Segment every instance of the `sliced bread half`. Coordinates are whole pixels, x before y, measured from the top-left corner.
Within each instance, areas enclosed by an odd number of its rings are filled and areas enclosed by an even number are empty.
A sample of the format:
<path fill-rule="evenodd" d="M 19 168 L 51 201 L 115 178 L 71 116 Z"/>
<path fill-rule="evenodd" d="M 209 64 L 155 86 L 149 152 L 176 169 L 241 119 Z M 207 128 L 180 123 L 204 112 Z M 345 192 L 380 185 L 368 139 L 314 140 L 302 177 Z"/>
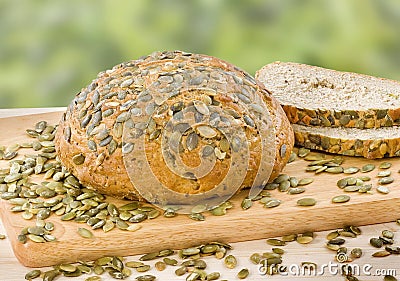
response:
<path fill-rule="evenodd" d="M 330 128 L 314 126 L 307 126 L 294 124 L 292 125 L 295 135 L 295 141 L 297 145 L 312 149 L 322 150 L 326 152 L 351 156 L 362 156 L 371 159 L 387 157 L 400 156 L 400 127 L 392 127 L 365 129 L 349 128 Z"/>
<path fill-rule="evenodd" d="M 291 123 L 312 126 L 337 127 L 360 128 L 360 129 L 369 128 L 389 127 L 395 125 L 400 125 L 400 82 L 359 74 L 338 71 L 297 63 L 275 62 L 265 66 L 256 72 L 256 79 L 263 83 L 272 94 L 281 104 Z"/>

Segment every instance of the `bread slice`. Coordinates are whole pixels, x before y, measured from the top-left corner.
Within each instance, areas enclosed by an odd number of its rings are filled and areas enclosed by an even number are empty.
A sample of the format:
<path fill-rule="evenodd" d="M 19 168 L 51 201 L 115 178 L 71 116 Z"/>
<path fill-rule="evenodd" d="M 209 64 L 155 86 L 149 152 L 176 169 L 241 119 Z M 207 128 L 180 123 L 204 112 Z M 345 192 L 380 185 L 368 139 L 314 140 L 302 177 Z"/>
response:
<path fill-rule="evenodd" d="M 256 79 L 263 83 L 272 94 L 281 104 L 291 123 L 312 126 L 337 127 L 360 128 L 360 129 L 369 128 L 389 127 L 395 125 L 400 125 L 400 82 L 359 74 L 337 71 L 303 64 L 286 62 L 275 62 L 265 66 L 256 72 Z"/>
<path fill-rule="evenodd" d="M 297 145 L 312 149 L 322 150 L 326 152 L 351 156 L 362 156 L 371 159 L 387 157 L 400 156 L 400 127 L 391 127 L 364 129 L 350 128 L 329 128 L 318 126 L 307 126 L 294 124 L 292 125 L 295 135 L 295 141 Z"/>

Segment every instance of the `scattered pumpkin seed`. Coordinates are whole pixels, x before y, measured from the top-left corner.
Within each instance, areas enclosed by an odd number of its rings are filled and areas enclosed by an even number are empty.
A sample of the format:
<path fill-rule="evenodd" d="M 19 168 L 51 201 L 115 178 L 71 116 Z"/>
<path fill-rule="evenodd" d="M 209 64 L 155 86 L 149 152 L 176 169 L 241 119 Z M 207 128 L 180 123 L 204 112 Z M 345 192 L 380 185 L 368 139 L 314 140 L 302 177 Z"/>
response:
<path fill-rule="evenodd" d="M 390 252 L 389 252 L 385 250 L 381 250 L 383 251 L 378 251 L 372 254 L 373 257 L 385 257 L 390 255 Z"/>
<path fill-rule="evenodd" d="M 375 169 L 375 165 L 373 164 L 367 164 L 365 165 L 361 168 L 361 172 L 364 173 L 370 172 L 374 170 Z"/>
<path fill-rule="evenodd" d="M 238 273 L 237 276 L 240 279 L 245 279 L 247 278 L 249 274 L 249 270 L 246 268 L 241 269 Z"/>
<path fill-rule="evenodd" d="M 300 198 L 302 199 L 297 200 L 297 205 L 300 206 L 313 206 L 318 202 L 313 198 Z"/>
<path fill-rule="evenodd" d="M 225 266 L 230 269 L 232 269 L 236 267 L 237 263 L 237 262 L 236 258 L 232 255 L 229 255 L 225 257 L 224 262 Z"/>
<path fill-rule="evenodd" d="M 78 228 L 78 233 L 81 237 L 86 238 L 93 238 L 93 233 L 89 230 L 85 228 Z"/>
<path fill-rule="evenodd" d="M 332 200 L 333 203 L 344 203 L 349 201 L 350 200 L 350 196 L 346 195 L 339 195 L 332 198 Z"/>

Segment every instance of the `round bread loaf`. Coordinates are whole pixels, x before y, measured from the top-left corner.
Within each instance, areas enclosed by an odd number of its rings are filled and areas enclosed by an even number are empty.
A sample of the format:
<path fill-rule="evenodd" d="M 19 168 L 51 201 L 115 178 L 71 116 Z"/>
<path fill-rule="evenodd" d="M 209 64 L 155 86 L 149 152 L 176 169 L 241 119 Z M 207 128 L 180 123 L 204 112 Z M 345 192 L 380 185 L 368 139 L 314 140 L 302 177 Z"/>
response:
<path fill-rule="evenodd" d="M 161 184 L 166 189 L 183 195 L 202 194 L 224 184 L 217 194 L 227 191 L 232 180 L 240 180 L 239 189 L 266 182 L 276 177 L 283 168 L 290 156 L 294 141 L 293 131 L 281 107 L 265 88 L 245 72 L 226 62 L 210 56 L 173 51 L 169 52 L 157 52 L 145 57 L 117 65 L 110 70 L 99 73 L 89 86 L 81 90 L 72 101 L 58 126 L 55 140 L 57 153 L 62 164 L 85 185 L 98 191 L 119 198 L 140 199 L 158 196 L 159 201 L 163 199 L 155 185 Z"/>

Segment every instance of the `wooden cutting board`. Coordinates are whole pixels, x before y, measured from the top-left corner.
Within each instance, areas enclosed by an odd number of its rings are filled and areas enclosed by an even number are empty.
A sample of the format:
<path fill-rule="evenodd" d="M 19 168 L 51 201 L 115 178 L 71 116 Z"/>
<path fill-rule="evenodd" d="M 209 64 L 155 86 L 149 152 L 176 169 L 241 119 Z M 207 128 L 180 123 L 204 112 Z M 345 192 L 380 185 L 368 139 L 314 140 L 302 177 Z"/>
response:
<path fill-rule="evenodd" d="M 95 238 L 86 240 L 78 235 L 77 229 L 84 225 L 74 222 L 63 222 L 53 214 L 48 220 L 55 224 L 54 234 L 58 241 L 43 244 L 30 242 L 22 244 L 17 241 L 17 236 L 23 227 L 34 224 L 34 221 L 25 221 L 20 214 L 10 212 L 10 204 L 6 201 L 0 200 L 1 217 L 16 256 L 23 265 L 31 267 L 47 266 L 63 262 L 73 262 L 79 260 L 92 260 L 105 255 L 119 255 L 123 256 L 141 254 L 167 248 L 177 249 L 217 240 L 223 242 L 235 242 L 258 239 L 308 231 L 318 231 L 338 228 L 347 225 L 365 225 L 393 221 L 399 217 L 400 201 L 399 172 L 400 158 L 393 158 L 385 160 L 394 164 L 390 169 L 395 180 L 389 187 L 392 191 L 386 195 L 375 192 L 372 194 L 350 194 L 352 200 L 343 204 L 331 204 L 331 197 L 345 193 L 335 185 L 337 180 L 344 177 L 343 173 L 335 175 L 324 173 L 317 175 L 304 172 L 307 161 L 299 159 L 287 165 L 284 172 L 297 178 L 314 177 L 314 182 L 306 187 L 306 192 L 298 195 L 289 195 L 275 190 L 271 192 L 273 197 L 284 201 L 278 208 L 267 209 L 257 202 L 249 209 L 245 211 L 240 208 L 240 204 L 246 192 L 237 195 L 231 200 L 234 206 L 225 216 L 212 216 L 206 213 L 206 220 L 201 222 L 193 221 L 183 214 L 173 218 L 160 217 L 141 223 L 142 228 L 135 232 L 127 232 L 116 229 L 104 234 L 102 230 L 94 230 Z M 61 116 L 60 112 L 49 113 L 0 119 L 0 145 L 7 145 L 31 140 L 24 133 L 26 128 L 31 128 L 37 121 L 44 120 L 56 125 Z M 368 162 L 377 165 L 384 160 L 373 161 L 360 158 L 345 157 L 343 167 L 355 166 L 360 167 Z M 314 197 L 318 202 L 314 207 L 298 207 L 295 202 L 301 197 Z M 380 169 L 368 173 L 375 188 L 377 184 L 376 172 Z M 120 200 L 110 200 L 119 205 L 127 202 Z M 7 162 L 0 159 L 0 167 L 7 166 Z M 19 154 L 31 153 L 26 149 L 20 149 Z"/>

